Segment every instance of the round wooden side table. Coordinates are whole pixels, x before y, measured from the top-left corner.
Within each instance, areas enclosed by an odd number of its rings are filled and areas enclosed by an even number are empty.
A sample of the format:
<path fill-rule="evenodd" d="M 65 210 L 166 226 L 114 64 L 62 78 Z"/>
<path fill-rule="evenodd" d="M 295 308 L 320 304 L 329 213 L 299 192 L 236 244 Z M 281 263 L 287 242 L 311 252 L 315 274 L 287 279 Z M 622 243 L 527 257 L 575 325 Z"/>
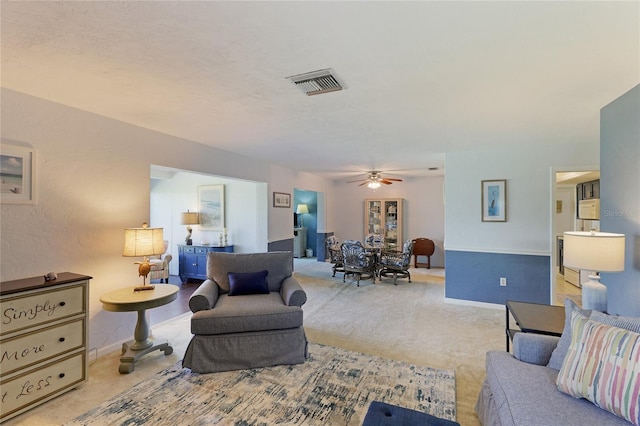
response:
<path fill-rule="evenodd" d="M 134 291 L 134 287 L 119 289 L 105 294 L 100 299 L 105 310 L 115 312 L 122 312 L 137 311 L 138 317 L 134 332 L 134 340 L 123 344 L 119 370 L 120 374 L 127 374 L 133 371 L 137 360 L 146 354 L 156 350 L 162 350 L 166 356 L 172 353 L 173 349 L 167 341 L 155 341 L 149 338 L 149 327 L 146 315 L 146 310 L 168 304 L 177 298 L 178 287 L 174 285 L 162 284 L 155 284 L 154 290 Z"/>

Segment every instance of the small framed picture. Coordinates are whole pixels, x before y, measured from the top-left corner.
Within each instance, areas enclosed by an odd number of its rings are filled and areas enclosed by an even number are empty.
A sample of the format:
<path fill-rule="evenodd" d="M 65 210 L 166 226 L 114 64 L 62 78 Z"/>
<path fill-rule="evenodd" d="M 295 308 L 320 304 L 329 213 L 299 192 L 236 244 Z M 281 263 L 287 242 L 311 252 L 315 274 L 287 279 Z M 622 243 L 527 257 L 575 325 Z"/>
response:
<path fill-rule="evenodd" d="M 282 208 L 290 208 L 291 206 L 291 194 L 287 193 L 275 192 L 273 194 L 273 207 Z"/>
<path fill-rule="evenodd" d="M 0 175 L 1 181 L 0 202 L 4 204 L 35 204 L 35 152 L 32 148 L 2 144 L 0 152 Z"/>
<path fill-rule="evenodd" d="M 482 180 L 481 184 L 482 188 L 482 222 L 507 222 L 507 205 L 506 180 Z"/>

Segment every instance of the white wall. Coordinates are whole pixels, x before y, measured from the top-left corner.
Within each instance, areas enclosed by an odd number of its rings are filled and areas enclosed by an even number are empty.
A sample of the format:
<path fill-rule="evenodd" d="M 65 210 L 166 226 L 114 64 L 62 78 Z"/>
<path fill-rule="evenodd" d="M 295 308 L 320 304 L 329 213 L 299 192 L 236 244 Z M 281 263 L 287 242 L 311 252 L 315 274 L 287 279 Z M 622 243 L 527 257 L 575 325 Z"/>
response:
<path fill-rule="evenodd" d="M 256 229 L 268 229 L 268 235 L 261 236 L 270 241 L 292 237 L 291 216 L 293 210 L 272 208 L 270 197 L 272 191 L 293 193 L 293 187 L 303 187 L 320 192 L 331 191 L 324 179 L 209 147 L 61 105 L 3 88 L 1 95 L 2 143 L 30 146 L 37 150 L 37 176 L 38 202 L 34 205 L 0 205 L 1 223 L 0 280 L 4 281 L 40 275 L 50 271 L 68 271 L 92 276 L 90 295 L 90 348 L 102 348 L 132 337 L 136 313 L 115 313 L 103 311 L 99 299 L 101 295 L 114 289 L 130 286 L 139 282 L 137 271 L 132 259 L 122 257 L 123 229 L 150 220 L 150 164 L 207 174 L 263 182 L 268 185 L 269 197 L 258 198 L 257 204 L 269 215 L 257 218 Z"/>
<path fill-rule="evenodd" d="M 334 206 L 330 209 L 340 216 L 332 230 L 341 241 L 348 239 L 364 240 L 364 200 L 371 198 L 403 198 L 404 239 L 409 239 L 425 237 L 433 240 L 436 246 L 436 251 L 431 259 L 432 266 L 444 267 L 444 216 L 445 212 L 443 198 L 443 176 L 416 178 L 404 178 L 403 182 L 381 187 L 375 191 L 364 186 L 361 187 L 352 183 L 348 184 L 344 181 L 333 181 L 332 197 L 329 202 Z"/>
<path fill-rule="evenodd" d="M 562 211 L 558 213 L 556 210 L 556 205 L 551 206 L 555 216 L 555 233 L 559 235 L 568 231 L 574 231 L 576 219 L 575 220 L 576 214 L 576 185 L 558 185 L 556 188 L 556 192 L 555 201 L 562 201 Z"/>
<path fill-rule="evenodd" d="M 504 150 L 463 152 L 448 153 L 446 159 L 447 172 L 445 186 L 446 207 L 445 250 L 454 250 L 522 254 L 551 254 L 551 211 L 555 212 L 555 205 L 551 207 L 551 185 L 555 185 L 551 172 L 551 167 L 572 166 L 592 166 L 599 164 L 599 148 L 597 142 L 589 144 L 542 144 L 538 146 Z M 507 222 L 481 222 L 481 180 L 507 179 Z"/>

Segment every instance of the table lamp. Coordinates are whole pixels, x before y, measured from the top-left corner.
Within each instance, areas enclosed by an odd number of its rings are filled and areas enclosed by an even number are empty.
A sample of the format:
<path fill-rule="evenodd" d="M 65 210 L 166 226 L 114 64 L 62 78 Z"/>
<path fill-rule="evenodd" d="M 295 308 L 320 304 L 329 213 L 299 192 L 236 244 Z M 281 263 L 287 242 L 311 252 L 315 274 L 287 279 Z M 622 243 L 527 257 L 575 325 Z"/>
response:
<path fill-rule="evenodd" d="M 192 212 L 188 211 L 181 214 L 181 224 L 186 225 L 187 233 L 185 240 L 185 245 L 192 245 L 192 230 L 191 225 L 195 225 L 199 224 L 199 216 L 198 212 Z"/>
<path fill-rule="evenodd" d="M 595 271 L 595 275 L 589 275 L 590 280 L 582 285 L 582 308 L 607 312 L 607 288 L 600 280 L 599 272 L 615 272 L 624 270 L 625 240 L 625 234 L 608 233 L 591 231 L 592 232 L 564 232 L 564 265 L 573 268 Z"/>
<path fill-rule="evenodd" d="M 163 228 L 148 228 L 147 223 L 143 223 L 141 228 L 125 228 L 125 238 L 123 256 L 128 257 L 143 257 L 143 262 L 133 262 L 139 265 L 138 271 L 139 275 L 143 277 L 143 285 L 134 288 L 134 291 L 153 290 L 155 286 L 146 284 L 146 278 L 150 271 L 151 267 L 148 256 L 163 254 L 165 250 L 163 238 Z"/>
<path fill-rule="evenodd" d="M 300 227 L 304 227 L 303 223 L 303 219 L 302 215 L 304 214 L 308 214 L 309 212 L 309 210 L 307 204 L 298 204 L 296 212 L 299 215 L 300 219 L 299 225 Z"/>

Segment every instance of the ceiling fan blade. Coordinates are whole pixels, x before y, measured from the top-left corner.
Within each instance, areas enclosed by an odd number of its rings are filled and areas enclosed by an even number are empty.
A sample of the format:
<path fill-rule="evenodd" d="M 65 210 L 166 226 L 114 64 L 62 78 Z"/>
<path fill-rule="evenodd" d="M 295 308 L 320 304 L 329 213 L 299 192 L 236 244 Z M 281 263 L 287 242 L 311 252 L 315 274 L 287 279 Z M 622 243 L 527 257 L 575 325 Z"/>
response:
<path fill-rule="evenodd" d="M 383 178 L 378 181 L 384 184 L 389 185 L 393 183 L 393 182 L 390 181 L 386 179 Z"/>
<path fill-rule="evenodd" d="M 349 181 L 346 183 L 352 183 L 366 181 L 370 180 L 368 179 L 360 179 L 358 180 Z"/>
<path fill-rule="evenodd" d="M 384 178 L 385 180 L 392 181 L 402 182 L 403 181 L 402 179 L 392 178 Z"/>
<path fill-rule="evenodd" d="M 358 185 L 358 186 L 362 186 L 368 183 L 368 179 L 367 181 L 365 181 Z"/>

